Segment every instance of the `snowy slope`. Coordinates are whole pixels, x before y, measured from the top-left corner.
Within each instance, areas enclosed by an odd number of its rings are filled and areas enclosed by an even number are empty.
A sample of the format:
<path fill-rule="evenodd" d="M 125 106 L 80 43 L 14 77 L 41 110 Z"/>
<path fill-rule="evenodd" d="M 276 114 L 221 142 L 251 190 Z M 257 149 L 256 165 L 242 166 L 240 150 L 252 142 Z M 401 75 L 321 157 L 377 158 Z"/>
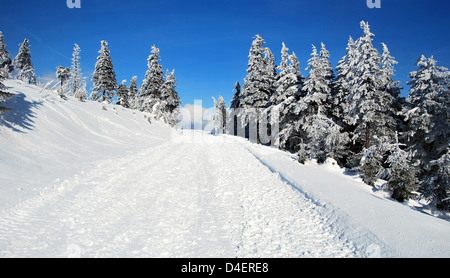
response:
<path fill-rule="evenodd" d="M 254 145 L 241 138 L 208 135 L 200 131 L 176 131 L 158 122 L 149 123 L 147 115 L 116 106 L 89 102 L 82 103 L 72 99 L 60 101 L 55 93 L 33 86 L 10 80 L 5 83 L 16 96 L 7 105 L 13 109 L 2 116 L 0 128 L 0 257 L 274 257 L 448 257 L 450 253 L 449 222 L 420 212 L 377 195 L 361 182 L 330 165 L 299 165 L 289 154 L 270 148 Z"/>

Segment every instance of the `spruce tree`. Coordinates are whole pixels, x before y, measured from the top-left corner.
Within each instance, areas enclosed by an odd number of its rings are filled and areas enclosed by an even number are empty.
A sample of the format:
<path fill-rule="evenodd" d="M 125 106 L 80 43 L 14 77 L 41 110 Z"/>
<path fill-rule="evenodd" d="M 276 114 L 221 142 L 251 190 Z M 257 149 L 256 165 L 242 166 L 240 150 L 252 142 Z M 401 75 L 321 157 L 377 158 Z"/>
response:
<path fill-rule="evenodd" d="M 166 74 L 166 79 L 161 89 L 161 96 L 160 100 L 162 103 L 162 107 L 166 123 L 173 127 L 179 122 L 181 101 L 176 90 L 176 80 L 174 70 L 170 72 L 168 70 Z"/>
<path fill-rule="evenodd" d="M 234 94 L 230 105 L 231 112 L 228 119 L 230 121 L 229 126 L 230 129 L 232 129 L 232 130 L 228 130 L 229 133 L 233 135 L 238 135 L 238 117 L 240 104 L 241 94 L 241 86 L 239 82 L 237 81 L 233 90 Z"/>
<path fill-rule="evenodd" d="M 227 115 L 225 102 L 222 96 L 219 96 L 218 100 L 216 100 L 213 96 L 214 104 L 214 117 L 213 115 L 214 123 L 214 134 L 218 135 L 219 134 L 224 134 L 226 129 L 226 125 Z"/>
<path fill-rule="evenodd" d="M 151 53 L 148 58 L 148 69 L 140 89 L 141 107 L 141 111 L 153 112 L 153 107 L 161 101 L 161 90 L 164 84 L 164 74 L 161 64 L 160 66 L 159 49 L 153 45 L 152 48 Z"/>
<path fill-rule="evenodd" d="M 301 100 L 299 107 L 300 111 L 300 124 L 304 132 L 301 136 L 302 142 L 305 146 L 310 158 L 316 158 L 319 163 L 324 162 L 328 157 L 332 157 L 336 158 L 341 151 L 342 147 L 346 142 L 346 134 L 341 132 L 341 128 L 334 122 L 329 114 L 329 109 L 328 100 L 331 94 L 333 73 L 329 60 L 330 54 L 322 42 L 320 56 L 313 44 L 313 50 L 308 65 L 309 74 L 305 81 L 303 88 L 305 95 Z"/>
<path fill-rule="evenodd" d="M 303 78 L 298 59 L 294 52 L 287 57 L 287 67 L 284 66 L 285 62 L 284 59 L 286 48 L 282 53 L 282 61 L 279 68 L 280 70 L 279 76 L 277 80 L 277 92 L 272 98 L 271 107 L 269 107 L 271 119 L 271 124 L 274 125 L 277 120 L 279 123 L 279 132 L 276 137 L 275 145 L 283 149 L 293 152 L 297 152 L 301 139 L 301 131 L 299 119 L 301 110 L 299 107 L 301 102 Z"/>
<path fill-rule="evenodd" d="M 416 163 L 420 168 L 419 176 L 421 181 L 421 185 L 420 192 L 422 192 L 423 196 L 438 207 L 444 209 L 448 209 L 449 202 L 448 198 L 449 190 L 448 177 L 445 177 L 446 171 L 441 169 L 449 168 L 448 158 L 450 132 L 448 125 L 449 120 L 448 107 L 450 107 L 450 93 L 448 83 L 450 77 L 450 73 L 447 68 L 438 66 L 436 60 L 432 57 L 427 59 L 423 54 L 416 64 L 419 68 L 418 70 L 410 73 L 411 81 L 407 83 L 412 86 L 410 88 L 410 93 L 407 99 L 407 110 L 405 113 L 407 122 L 409 129 L 406 133 L 408 148 L 413 152 Z"/>
<path fill-rule="evenodd" d="M 395 140 L 395 132 L 397 129 L 397 124 L 394 107 L 395 99 L 387 81 L 391 77 L 390 70 L 383 67 L 383 59 L 379 52 L 373 45 L 373 34 L 370 30 L 369 24 L 363 21 L 360 24 L 365 34 L 357 40 L 350 60 L 349 69 L 351 76 L 346 84 L 348 92 L 344 114 L 345 116 L 344 121 L 351 133 L 351 143 L 348 156 L 346 163 L 347 167 L 353 170 L 360 170 L 362 176 L 371 177 L 367 179 L 370 184 L 373 184 L 373 179 L 378 178 L 374 176 L 377 165 L 383 165 L 385 152 L 379 151 L 384 149 L 382 144 L 392 144 Z M 367 158 L 364 164 L 361 160 L 362 156 Z M 385 171 L 378 171 L 379 175 Z"/>
<path fill-rule="evenodd" d="M 334 81 L 332 86 L 333 90 L 329 102 L 331 106 L 330 111 L 335 121 L 344 128 L 344 130 L 348 131 L 350 130 L 349 126 L 344 119 L 348 110 L 349 104 L 351 100 L 348 96 L 352 90 L 352 82 L 354 78 L 354 71 L 356 60 L 356 46 L 354 41 L 351 36 L 348 41 L 347 48 L 347 52 L 338 63 L 336 70 L 336 77 Z"/>
<path fill-rule="evenodd" d="M 137 84 L 137 76 L 133 76 L 130 82 L 129 90 L 129 94 L 128 98 L 130 106 L 130 108 L 139 110 L 139 94 Z"/>
<path fill-rule="evenodd" d="M 80 61 L 80 52 L 81 50 L 77 43 L 76 45 L 75 43 L 72 56 L 72 62 L 70 72 L 71 72 L 70 81 L 70 94 L 74 96 L 77 100 L 82 101 L 86 99 L 87 98 L 86 83 L 85 78 L 84 78 L 81 70 Z"/>
<path fill-rule="evenodd" d="M 31 59 L 31 53 L 29 47 L 29 42 L 26 38 L 20 46 L 19 51 L 16 57 L 14 58 L 13 63 L 15 79 L 24 81 L 29 84 L 36 84 L 36 78 L 33 65 Z"/>
<path fill-rule="evenodd" d="M 60 83 L 60 87 L 58 90 L 58 95 L 62 98 L 66 98 L 66 94 L 68 93 L 69 89 L 69 82 L 68 82 L 70 78 L 70 68 L 67 67 L 65 68 L 61 66 L 59 66 L 57 67 L 56 76 Z"/>
<path fill-rule="evenodd" d="M 99 52 L 100 55 L 97 57 L 97 61 L 95 66 L 95 70 L 93 76 L 93 81 L 94 85 L 91 96 L 91 100 L 102 102 L 104 101 L 111 102 L 114 97 L 114 92 L 117 86 L 116 77 L 111 59 L 110 52 L 108 48 L 108 43 L 105 41 L 101 41 L 101 48 Z"/>
<path fill-rule="evenodd" d="M 396 123 L 393 117 L 393 105 L 394 99 L 390 93 L 385 91 L 384 83 L 384 78 L 382 68 L 382 60 L 378 51 L 372 44 L 374 34 L 370 32 L 369 24 L 362 20 L 361 27 L 364 31 L 364 35 L 356 41 L 356 51 L 355 62 L 352 67 L 353 75 L 353 79 L 350 85 L 350 91 L 348 96 L 347 119 L 347 123 L 354 127 L 353 134 L 353 140 L 360 144 L 357 150 L 368 149 L 374 145 L 385 143 L 392 143 L 395 137 Z"/>
<path fill-rule="evenodd" d="M 116 104 L 124 107 L 125 108 L 130 108 L 129 99 L 129 90 L 127 86 L 125 84 L 126 80 L 124 80 L 118 85 L 117 90 L 117 100 Z"/>
<path fill-rule="evenodd" d="M 403 130 L 404 121 L 402 115 L 402 110 L 405 105 L 405 98 L 400 96 L 401 92 L 400 81 L 394 81 L 395 71 L 394 66 L 399 63 L 391 56 L 390 52 L 386 44 L 382 43 L 383 50 L 382 57 L 382 64 L 381 68 L 382 72 L 382 89 L 384 92 L 383 96 L 385 97 L 384 102 L 390 107 L 385 111 L 390 119 L 391 118 L 396 127 L 394 130 Z"/>
<path fill-rule="evenodd" d="M 388 179 L 387 186 L 391 193 L 391 197 L 397 201 L 402 202 L 417 196 L 413 193 L 418 189 L 419 183 L 417 176 L 417 172 L 416 168 L 412 165 L 409 153 L 401 149 L 398 140 L 398 136 L 396 136 L 396 144 L 393 144 L 391 153 L 386 161 L 389 165 L 388 172 Z"/>
<path fill-rule="evenodd" d="M 233 90 L 234 94 L 232 100 L 231 99 L 230 109 L 235 109 L 239 108 L 240 104 L 241 92 L 241 87 L 239 82 L 238 81 L 235 83 L 235 87 Z"/>
<path fill-rule="evenodd" d="M 0 69 L 4 69 L 7 74 L 8 72 L 8 74 L 13 71 L 13 67 L 11 57 L 10 59 L 10 55 L 6 48 L 6 44 L 4 42 L 4 36 L 0 30 Z"/>
<path fill-rule="evenodd" d="M 243 127 L 245 127 L 245 137 L 253 137 L 253 133 L 257 132 L 255 138 L 257 143 L 260 143 L 260 121 L 266 122 L 261 117 L 262 112 L 268 105 L 269 98 L 273 92 L 274 68 L 272 57 L 267 49 L 262 46 L 265 42 L 260 35 L 256 35 L 252 43 L 249 53 L 249 58 L 246 78 L 242 89 L 242 93 L 240 101 L 240 122 Z M 265 54 L 270 59 L 266 59 Z"/>

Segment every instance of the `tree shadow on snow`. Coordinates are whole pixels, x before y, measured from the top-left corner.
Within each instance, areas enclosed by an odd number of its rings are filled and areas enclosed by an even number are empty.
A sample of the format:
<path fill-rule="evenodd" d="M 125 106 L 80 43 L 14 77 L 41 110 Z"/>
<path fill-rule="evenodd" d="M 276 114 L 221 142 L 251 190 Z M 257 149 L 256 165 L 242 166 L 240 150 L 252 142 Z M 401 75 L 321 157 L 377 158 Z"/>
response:
<path fill-rule="evenodd" d="M 30 102 L 25 99 L 27 97 L 21 93 L 15 95 L 3 104 L 9 109 L 11 109 L 0 114 L 0 125 L 3 125 L 11 129 L 16 132 L 26 133 L 26 130 L 32 130 L 34 126 L 34 122 L 33 118 L 37 117 L 36 116 L 32 109 L 42 105 L 42 101 L 34 101 Z"/>

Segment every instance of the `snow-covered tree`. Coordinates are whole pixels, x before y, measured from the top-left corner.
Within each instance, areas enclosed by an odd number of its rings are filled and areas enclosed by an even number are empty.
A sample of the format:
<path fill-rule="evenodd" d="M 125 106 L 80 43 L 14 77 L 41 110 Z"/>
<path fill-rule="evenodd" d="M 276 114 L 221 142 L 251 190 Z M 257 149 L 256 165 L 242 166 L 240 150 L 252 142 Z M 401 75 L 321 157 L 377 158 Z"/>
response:
<path fill-rule="evenodd" d="M 385 97 L 384 102 L 390 106 L 386 112 L 390 118 L 394 120 L 397 127 L 396 130 L 401 130 L 403 121 L 402 114 L 402 110 L 405 104 L 405 99 L 402 97 L 400 97 L 401 92 L 400 81 L 394 81 L 395 71 L 394 66 L 399 63 L 391 56 L 390 52 L 386 44 L 382 43 L 383 50 L 382 57 L 382 64 L 381 68 L 382 74 L 382 81 L 383 83 L 382 88 L 384 92 L 383 96 Z"/>
<path fill-rule="evenodd" d="M 10 55 L 6 48 L 6 44 L 4 42 L 4 36 L 0 30 L 0 69 L 4 69 L 6 73 L 9 73 L 13 71 L 13 67 L 11 57 L 10 59 Z"/>
<path fill-rule="evenodd" d="M 214 134 L 218 135 L 219 134 L 224 134 L 226 129 L 226 126 L 227 114 L 225 102 L 222 96 L 219 96 L 217 100 L 213 97 L 214 103 L 214 113 L 213 117 L 214 121 Z"/>
<path fill-rule="evenodd" d="M 108 47 L 108 43 L 105 41 L 101 41 L 101 48 L 99 52 L 100 55 L 97 57 L 97 61 L 95 66 L 95 70 L 93 76 L 93 81 L 94 85 L 91 96 L 91 100 L 102 102 L 104 101 L 111 102 L 114 97 L 114 92 L 117 86 L 116 76 L 114 70 L 110 54 Z"/>
<path fill-rule="evenodd" d="M 270 101 L 270 105 L 278 105 L 289 97 L 294 96 L 298 94 L 300 89 L 300 84 L 302 80 L 300 68 L 299 63 L 297 57 L 294 52 L 289 56 L 288 49 L 283 42 L 282 44 L 281 57 L 281 64 L 277 67 L 279 72 L 276 80 L 274 84 L 275 88 L 275 93 L 271 96 Z"/>
<path fill-rule="evenodd" d="M 246 78 L 242 90 L 242 94 L 240 104 L 240 108 L 265 108 L 271 95 L 272 85 L 270 82 L 272 80 L 272 73 L 269 69 L 268 62 L 264 55 L 268 51 L 262 46 L 265 42 L 260 35 L 256 35 L 249 52 L 249 58 Z"/>
<path fill-rule="evenodd" d="M 57 67 L 56 76 L 60 83 L 60 87 L 58 90 L 58 94 L 61 98 L 65 98 L 69 90 L 69 82 L 68 82 L 70 78 L 70 68 L 67 67 L 65 68 L 61 66 L 59 66 Z"/>
<path fill-rule="evenodd" d="M 130 108 L 135 109 L 139 109 L 139 95 L 137 83 L 137 76 L 133 76 L 130 82 L 129 91 L 129 95 L 128 99 L 129 99 Z"/>
<path fill-rule="evenodd" d="M 269 49 L 262 47 L 265 42 L 260 35 L 256 35 L 252 43 L 249 53 L 249 58 L 246 77 L 244 80 L 245 82 L 242 89 L 240 101 L 240 113 L 239 121 L 242 127 L 245 127 L 245 137 L 254 137 L 250 135 L 256 133 L 256 141 L 260 144 L 260 121 L 265 122 L 265 119 L 261 118 L 262 112 L 268 105 L 269 98 L 273 92 L 274 70 L 273 55 L 270 55 Z"/>
<path fill-rule="evenodd" d="M 165 121 L 168 124 L 173 127 L 179 122 L 180 116 L 180 109 L 181 103 L 180 99 L 176 90 L 176 80 L 174 70 L 170 71 L 172 72 L 167 71 L 166 75 L 166 79 L 161 89 L 161 93 L 160 100 L 162 103 L 162 107 L 164 115 Z"/>
<path fill-rule="evenodd" d="M 238 135 L 238 117 L 240 104 L 241 92 L 241 86 L 238 80 L 235 84 L 235 88 L 233 90 L 234 93 L 230 106 L 231 111 L 229 117 L 228 116 L 228 121 L 230 121 L 228 126 L 229 128 L 228 133 L 234 135 Z"/>
<path fill-rule="evenodd" d="M 71 69 L 70 84 L 71 87 L 69 91 L 74 97 L 80 101 L 86 100 L 87 96 L 86 85 L 86 81 L 82 73 L 80 63 L 80 52 L 81 50 L 77 43 L 75 44 L 73 49 Z"/>
<path fill-rule="evenodd" d="M 305 95 L 301 100 L 298 106 L 300 113 L 299 123 L 304 133 L 300 136 L 302 142 L 305 146 L 310 158 L 316 158 L 319 162 L 323 162 L 329 157 L 337 158 L 343 149 L 343 145 L 347 143 L 347 134 L 341 131 L 341 127 L 334 122 L 329 114 L 329 110 L 328 99 L 331 97 L 333 72 L 329 60 L 330 54 L 322 42 L 320 56 L 313 44 L 313 50 L 308 65 L 309 74 L 305 81 L 303 88 Z"/>
<path fill-rule="evenodd" d="M 277 68 L 275 64 L 275 57 L 270 49 L 271 48 L 265 47 L 264 50 L 264 56 L 266 60 L 266 76 L 265 74 L 266 82 L 270 85 L 269 98 L 268 98 L 270 101 L 270 97 L 274 94 L 276 89 L 275 87 L 275 83 L 277 76 Z M 269 103 L 266 104 L 269 105 Z"/>
<path fill-rule="evenodd" d="M 152 48 L 151 53 L 148 58 L 148 69 L 145 76 L 143 83 L 140 88 L 141 108 L 142 111 L 152 112 L 154 107 L 161 99 L 161 90 L 164 84 L 164 73 L 162 67 L 159 62 L 160 62 L 159 53 L 159 49 L 153 45 Z"/>
<path fill-rule="evenodd" d="M 347 102 L 349 103 L 346 120 L 348 124 L 354 126 L 353 135 L 353 141 L 361 145 L 360 150 L 361 152 L 363 147 L 367 150 L 373 145 L 385 143 L 392 143 L 394 139 L 396 127 L 396 123 L 393 117 L 393 103 L 394 99 L 390 93 L 385 90 L 385 81 L 382 68 L 382 59 L 378 51 L 372 44 L 374 34 L 370 32 L 369 24 L 362 20 L 361 27 L 364 31 L 364 35 L 356 41 L 356 46 L 355 61 L 352 68 L 353 74 L 353 79 L 351 80 L 350 89 Z"/>
<path fill-rule="evenodd" d="M 304 150 L 310 159 L 317 159 L 317 163 L 323 163 L 328 158 L 332 158 L 338 161 L 342 157 L 345 145 L 349 140 L 348 134 L 342 131 L 342 128 L 338 125 L 329 117 L 323 114 L 315 114 L 308 118 L 304 125 L 302 127 L 306 133 L 307 141 L 305 139 L 305 145 L 306 149 Z"/>
<path fill-rule="evenodd" d="M 416 168 L 412 165 L 409 153 L 401 149 L 398 140 L 398 136 L 396 136 L 396 144 L 392 145 L 393 149 L 388 157 L 386 162 L 389 164 L 389 168 L 387 169 L 388 175 L 388 181 L 387 186 L 391 193 L 392 198 L 400 202 L 401 202 L 417 196 L 413 193 L 419 188 L 419 181 L 417 176 L 417 172 Z"/>
<path fill-rule="evenodd" d="M 1 105 L 1 103 L 10 98 L 14 95 L 13 94 L 7 91 L 7 87 L 3 84 L 3 81 L 6 77 L 8 73 L 7 72 L 5 69 L 6 68 L 0 68 L 0 112 L 3 112 L 9 109 Z"/>
<path fill-rule="evenodd" d="M 36 78 L 33 65 L 31 59 L 31 53 L 29 47 L 29 42 L 26 38 L 20 46 L 19 51 L 17 55 L 13 61 L 14 73 L 15 79 L 21 80 L 29 84 L 36 84 Z"/>
<path fill-rule="evenodd" d="M 375 184 L 379 179 L 379 178 L 384 171 L 384 169 L 382 166 L 383 160 L 383 156 L 385 151 L 382 145 L 373 145 L 366 149 L 365 148 L 365 152 L 360 161 L 360 166 L 359 170 L 362 180 L 367 184 L 371 186 L 375 186 Z"/>
<path fill-rule="evenodd" d="M 331 90 L 332 73 L 329 72 L 330 69 L 328 60 L 329 54 L 323 43 L 321 53 L 325 55 L 320 57 L 314 44 L 310 59 L 308 62 L 307 70 L 311 70 L 303 85 L 303 90 L 305 93 L 305 97 L 303 98 L 304 110 L 308 109 L 308 114 L 326 113 L 327 109 L 327 100 L 330 96 Z"/>
<path fill-rule="evenodd" d="M 240 104 L 241 92 L 241 87 L 239 82 L 238 81 L 235 83 L 235 87 L 233 90 L 234 94 L 232 100 L 231 99 L 230 109 L 235 109 L 239 108 Z"/>
<path fill-rule="evenodd" d="M 450 93 L 448 83 L 450 77 L 450 73 L 447 68 L 438 66 L 436 60 L 432 57 L 427 59 L 423 54 L 416 64 L 419 68 L 418 70 L 410 73 L 411 81 L 407 83 L 410 85 L 410 94 L 407 99 L 407 110 L 405 113 L 407 122 L 409 129 L 406 133 L 407 142 L 410 150 L 413 152 L 414 158 L 420 168 L 421 191 L 425 197 L 438 206 L 443 208 L 448 209 L 448 195 L 449 187 L 443 183 L 437 183 L 439 173 L 442 165 L 447 161 L 443 156 L 448 155 L 449 146 L 450 130 L 448 126 L 449 118 L 448 108 L 450 107 Z"/>
<path fill-rule="evenodd" d="M 430 175 L 425 178 L 423 184 L 426 185 L 422 187 L 423 196 L 427 199 L 438 208 L 442 210 L 450 211 L 450 170 L 450 151 L 446 151 L 448 152 L 439 158 L 435 160 L 430 161 L 430 166 L 434 169 L 434 174 Z"/>
<path fill-rule="evenodd" d="M 353 80 L 355 75 L 354 71 L 356 60 L 356 44 L 351 36 L 348 41 L 347 48 L 347 52 L 338 63 L 336 70 L 336 77 L 333 83 L 333 89 L 331 97 L 329 101 L 330 105 L 331 105 L 330 110 L 334 120 L 339 124 L 345 128 L 343 129 L 349 130 L 344 119 L 345 116 L 348 110 L 350 100 L 349 97 L 350 91 L 352 91 Z"/>
<path fill-rule="evenodd" d="M 129 94 L 129 90 L 126 84 L 126 80 L 124 80 L 118 85 L 117 90 L 117 100 L 116 104 L 119 105 L 120 105 L 126 108 L 130 108 L 129 101 L 128 102 Z"/>
<path fill-rule="evenodd" d="M 279 134 L 276 136 L 275 145 L 283 149 L 296 152 L 301 139 L 300 136 L 301 131 L 299 119 L 301 110 L 299 105 L 303 96 L 302 90 L 303 78 L 298 59 L 294 52 L 288 56 L 287 68 L 283 65 L 287 62 L 282 62 L 279 68 L 280 72 L 277 81 L 277 91 L 271 99 L 271 105 L 269 108 L 271 119 L 271 125 L 275 125 L 275 121 L 279 121 Z M 285 56 L 284 52 L 288 50 L 282 51 L 282 60 L 284 60 L 283 56 Z M 271 117 L 275 115 L 275 119 Z"/>

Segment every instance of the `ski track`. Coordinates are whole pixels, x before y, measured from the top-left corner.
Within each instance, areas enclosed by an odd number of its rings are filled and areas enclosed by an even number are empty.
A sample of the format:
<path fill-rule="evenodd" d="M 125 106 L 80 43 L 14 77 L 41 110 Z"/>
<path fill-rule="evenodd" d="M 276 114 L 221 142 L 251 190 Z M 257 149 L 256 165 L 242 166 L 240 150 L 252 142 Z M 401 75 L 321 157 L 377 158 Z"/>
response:
<path fill-rule="evenodd" d="M 359 250 L 352 242 L 333 231 L 331 222 L 326 216 L 325 209 L 288 184 L 264 165 L 240 143 L 225 143 L 215 136 L 201 135 L 201 142 L 192 142 L 191 132 L 185 132 L 179 139 L 117 159 L 94 161 L 73 178 L 55 183 L 35 197 L 31 198 L 0 214 L 0 257 L 250 257 L 359 257 Z"/>

